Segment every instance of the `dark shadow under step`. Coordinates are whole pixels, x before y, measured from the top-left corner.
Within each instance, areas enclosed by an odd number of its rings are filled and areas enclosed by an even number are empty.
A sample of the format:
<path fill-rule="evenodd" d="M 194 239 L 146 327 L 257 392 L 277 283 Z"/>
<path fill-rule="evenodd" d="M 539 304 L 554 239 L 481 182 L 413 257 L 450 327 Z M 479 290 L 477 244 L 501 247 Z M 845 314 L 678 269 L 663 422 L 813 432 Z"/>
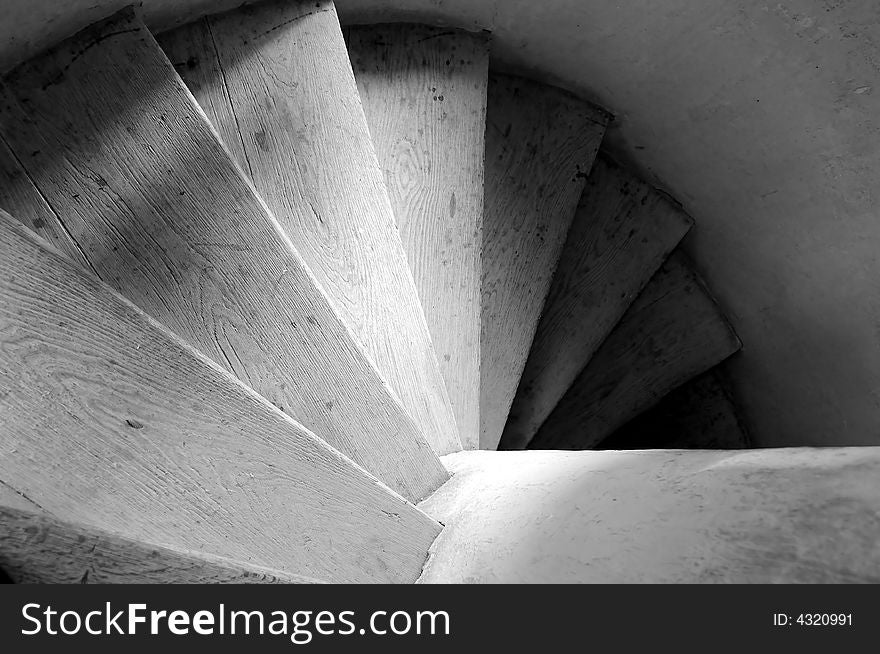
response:
<path fill-rule="evenodd" d="M 747 434 L 739 419 L 735 406 L 728 394 L 717 370 L 713 369 L 686 383 L 666 396 L 656 405 L 630 421 L 598 445 L 596 449 L 742 449 L 750 446 Z"/>
<path fill-rule="evenodd" d="M 500 445 L 500 449 L 521 449 L 526 446 L 642 289 L 691 227 L 691 219 L 664 196 L 605 157 L 600 155 L 591 171 L 563 250 Z"/>
<path fill-rule="evenodd" d="M 676 251 L 662 266 L 602 345 L 529 444 L 530 449 L 588 449 L 594 447 L 617 429 L 686 381 L 708 370 L 740 349 L 741 343 L 714 300 L 682 254 Z"/>

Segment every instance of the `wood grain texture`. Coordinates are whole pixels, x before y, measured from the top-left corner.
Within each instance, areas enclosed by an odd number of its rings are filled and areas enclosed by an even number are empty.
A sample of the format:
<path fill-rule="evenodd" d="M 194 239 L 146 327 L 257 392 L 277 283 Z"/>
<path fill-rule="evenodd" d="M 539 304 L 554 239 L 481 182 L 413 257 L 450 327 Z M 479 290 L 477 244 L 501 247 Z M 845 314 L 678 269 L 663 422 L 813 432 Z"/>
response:
<path fill-rule="evenodd" d="M 748 448 L 750 443 L 747 433 L 740 421 L 734 404 L 728 393 L 717 369 L 713 369 L 684 384 L 667 395 L 655 406 L 631 420 L 598 445 L 596 449 L 723 449 L 728 450 Z"/>
<path fill-rule="evenodd" d="M 249 173 L 242 137 L 239 132 L 228 89 L 225 83 L 218 84 L 216 80 L 223 80 L 224 73 L 217 58 L 215 44 L 208 17 L 204 17 L 192 23 L 156 36 L 157 41 L 190 91 L 197 100 L 213 128 L 217 130 L 222 142 L 245 173 Z"/>
<path fill-rule="evenodd" d="M 129 10 L 101 22 L 9 74 L 4 82 L 0 129 L 50 208 L 53 228 L 69 237 L 55 243 L 71 256 L 83 256 L 100 278 L 320 436 L 411 500 L 426 496 L 446 479 L 445 471 L 418 428 L 334 310 L 297 251 L 233 161 L 186 88 L 149 33 Z"/>
<path fill-rule="evenodd" d="M 509 76 L 492 74 L 489 81 L 487 109 L 482 277 L 481 381 L 480 410 L 481 429 L 480 448 L 495 449 L 500 440 L 565 238 L 575 213 L 577 203 L 608 122 L 604 112 L 553 87 Z"/>
<path fill-rule="evenodd" d="M 12 151 L 0 135 L 0 208 L 15 216 L 34 231 L 61 249 L 67 249 L 72 258 L 85 267 L 89 268 L 89 263 L 53 212 L 46 200 L 32 182 Z"/>
<path fill-rule="evenodd" d="M 373 142 L 384 176 L 394 213 L 451 402 L 463 447 L 471 450 L 479 446 L 480 287 L 483 199 L 483 165 L 489 47 L 487 35 L 420 25 L 398 24 L 351 27 L 346 37 L 351 61 Z"/>
<path fill-rule="evenodd" d="M 406 501 L 84 270 L 8 215 L 0 212 L 0 437 L 0 480 L 46 512 L 137 540 L 231 558 L 261 566 L 330 581 L 412 581 L 420 572 L 428 547 L 441 528 Z"/>
<path fill-rule="evenodd" d="M 316 580 L 205 554 L 154 545 L 107 532 L 89 526 L 64 522 L 46 514 L 0 505 L 0 566 L 15 583 L 90 584 L 148 584 L 289 583 L 321 583 Z"/>
<path fill-rule="evenodd" d="M 670 256 L 629 309 L 555 408 L 529 445 L 529 449 L 587 449 L 593 447 L 635 416 L 654 405 L 665 395 L 690 379 L 706 371 L 740 349 L 741 343 L 715 302 L 683 255 L 678 250 Z"/>
<path fill-rule="evenodd" d="M 630 305 L 692 225 L 692 220 L 665 197 L 605 157 L 599 156 L 587 181 L 557 267 L 500 444 L 500 449 L 524 449 L 529 442 Z"/>
<path fill-rule="evenodd" d="M 441 454 L 461 449 L 454 415 L 407 260 L 367 126 L 335 8 L 331 1 L 271 1 L 229 12 L 183 28 L 184 33 L 162 39 L 173 62 L 200 62 L 177 70 L 182 73 L 206 111 L 212 111 L 226 93 L 232 108 L 207 115 L 231 141 L 237 132 L 244 156 L 241 164 L 341 316 L 399 397 L 435 451 Z M 213 50 L 205 37 L 188 35 L 208 30 Z"/>

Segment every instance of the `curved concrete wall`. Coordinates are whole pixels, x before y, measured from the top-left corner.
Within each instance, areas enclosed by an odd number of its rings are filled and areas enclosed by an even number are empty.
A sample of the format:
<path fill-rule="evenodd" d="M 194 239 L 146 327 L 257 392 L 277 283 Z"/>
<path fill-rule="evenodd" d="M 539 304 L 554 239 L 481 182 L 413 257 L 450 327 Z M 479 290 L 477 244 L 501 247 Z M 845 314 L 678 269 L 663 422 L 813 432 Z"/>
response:
<path fill-rule="evenodd" d="M 880 21 L 875 0 L 789 0 L 762 3 L 745 0 L 627 0 L 355 0 L 337 0 L 345 23 L 403 19 L 493 30 L 496 62 L 572 89 L 614 111 L 618 119 L 608 138 L 611 149 L 681 201 L 697 222 L 686 245 L 731 317 L 746 346 L 728 366 L 758 445 L 834 445 L 880 443 L 880 226 L 876 196 L 880 157 Z M 6 65 L 125 3 L 120 0 L 6 0 L 0 34 L 0 65 Z M 240 4 L 238 0 L 144 0 L 145 17 L 156 30 L 219 8 Z"/>

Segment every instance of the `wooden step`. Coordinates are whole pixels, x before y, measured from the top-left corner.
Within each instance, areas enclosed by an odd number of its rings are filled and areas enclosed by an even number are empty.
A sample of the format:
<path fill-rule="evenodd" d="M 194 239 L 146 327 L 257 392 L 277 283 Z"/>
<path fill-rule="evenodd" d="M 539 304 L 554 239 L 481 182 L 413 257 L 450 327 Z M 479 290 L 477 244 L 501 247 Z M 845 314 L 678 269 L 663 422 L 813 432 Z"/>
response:
<path fill-rule="evenodd" d="M 523 449 L 529 442 L 630 305 L 692 225 L 691 219 L 664 196 L 607 158 L 600 155 L 590 173 L 556 271 L 500 445 L 500 449 Z"/>
<path fill-rule="evenodd" d="M 876 512 L 880 502 L 880 447 L 776 448 L 737 451 L 531 452 L 460 452 L 443 458 L 453 475 L 445 486 L 419 506 L 447 525 L 435 543 L 420 581 L 424 583 L 762 583 L 880 583 L 880 521 Z"/>
<path fill-rule="evenodd" d="M 160 37 L 162 46 L 196 97 L 245 170 L 341 316 L 399 397 L 436 452 L 441 454 L 461 449 L 454 416 L 372 143 L 333 2 L 327 1 L 272 0 L 200 20 Z"/>
<path fill-rule="evenodd" d="M 515 77 L 492 74 L 489 81 L 487 110 L 483 241 L 480 420 L 481 424 L 480 447 L 495 450 L 501 437 L 559 256 L 582 190 L 602 138 L 609 118 L 604 112 L 556 88 Z"/>
<path fill-rule="evenodd" d="M 418 500 L 444 482 L 446 474 L 421 432 L 338 316 L 296 249 L 221 144 L 205 117 L 145 27 L 129 9 L 89 28 L 40 57 L 16 69 L 5 78 L 0 131 L 28 175 L 3 181 L 16 188 L 33 184 L 51 208 L 52 231 L 66 236 L 54 242 L 72 258 L 85 258 L 94 272 L 134 303 L 407 498 Z"/>
<path fill-rule="evenodd" d="M 16 215 L 21 221 L 50 242 L 63 249 L 70 240 L 69 236 L 63 231 L 63 225 L 59 222 L 46 201 L 31 182 L 21 165 L 0 134 L 0 209 Z M 75 248 L 71 248 L 78 263 L 88 268 L 88 262 Z"/>
<path fill-rule="evenodd" d="M 684 384 L 667 395 L 655 406 L 631 420 L 598 445 L 596 449 L 742 449 L 750 446 L 747 434 L 740 421 L 734 404 L 727 392 L 717 370 L 713 369 Z"/>
<path fill-rule="evenodd" d="M 420 25 L 397 24 L 353 27 L 348 30 L 347 39 L 350 57 L 368 124 L 394 212 L 449 395 L 463 448 L 474 449 L 479 445 L 480 298 L 480 253 L 482 238 L 484 137 L 489 48 L 487 35 Z"/>
<path fill-rule="evenodd" d="M 0 211 L 0 441 L 0 481 L 42 511 L 133 539 L 235 559 L 251 564 L 330 581 L 410 582 L 417 577 L 440 526 L 363 470 L 9 216 Z"/>
<path fill-rule="evenodd" d="M 0 568 L 17 583 L 94 584 L 173 583 L 177 584 L 222 583 L 319 583 L 319 580 L 289 574 L 246 563 L 205 554 L 156 545 L 99 530 L 91 526 L 64 522 L 46 514 L 0 505 Z"/>
<path fill-rule="evenodd" d="M 712 297 L 682 254 L 676 251 L 662 266 L 599 349 L 539 430 L 529 447 L 533 449 L 586 449 L 594 447 L 618 428 L 655 404 L 670 391 L 721 362 L 741 348 L 741 343 Z"/>

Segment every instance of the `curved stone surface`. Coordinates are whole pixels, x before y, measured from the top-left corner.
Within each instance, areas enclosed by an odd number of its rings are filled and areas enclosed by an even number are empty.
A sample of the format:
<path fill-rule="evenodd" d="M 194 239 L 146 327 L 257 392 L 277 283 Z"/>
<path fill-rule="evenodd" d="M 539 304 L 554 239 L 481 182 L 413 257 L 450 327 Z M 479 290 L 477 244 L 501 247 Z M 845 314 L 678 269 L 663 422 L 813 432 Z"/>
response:
<path fill-rule="evenodd" d="M 880 490 L 876 483 L 880 469 L 880 448 L 725 451 L 463 452 L 442 458 L 453 478 L 419 507 L 447 526 L 433 545 L 421 583 L 673 583 L 742 582 L 823 583 L 880 582 Z"/>

